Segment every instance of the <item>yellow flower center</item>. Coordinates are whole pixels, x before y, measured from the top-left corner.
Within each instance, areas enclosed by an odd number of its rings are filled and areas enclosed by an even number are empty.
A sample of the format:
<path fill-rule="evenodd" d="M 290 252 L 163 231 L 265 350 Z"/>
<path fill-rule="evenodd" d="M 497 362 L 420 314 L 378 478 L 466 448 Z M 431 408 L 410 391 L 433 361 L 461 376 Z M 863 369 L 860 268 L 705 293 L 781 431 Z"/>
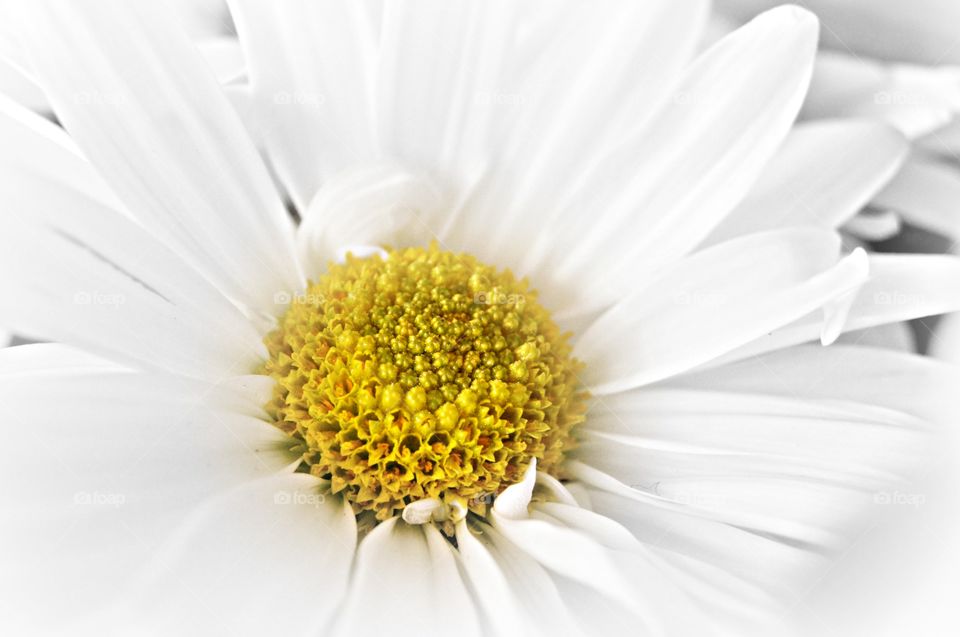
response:
<path fill-rule="evenodd" d="M 265 338 L 271 356 L 264 369 L 277 383 L 267 409 L 275 424 L 296 439 L 304 470 L 329 481 L 332 492 L 344 494 L 358 515 L 372 511 L 380 521 L 390 518 L 411 503 L 428 497 L 459 504 L 481 514 L 496 495 L 520 479 L 534 457 L 540 470 L 556 473 L 566 451 L 572 446 L 571 428 L 583 420 L 586 394 L 578 390 L 576 376 L 582 364 L 571 357 L 568 335 L 561 333 L 524 281 L 517 281 L 509 271 L 500 272 L 468 255 L 445 252 L 434 246 L 390 251 L 387 257 L 348 258 L 344 264 L 335 264 L 301 296 L 295 298 L 276 329 Z"/>

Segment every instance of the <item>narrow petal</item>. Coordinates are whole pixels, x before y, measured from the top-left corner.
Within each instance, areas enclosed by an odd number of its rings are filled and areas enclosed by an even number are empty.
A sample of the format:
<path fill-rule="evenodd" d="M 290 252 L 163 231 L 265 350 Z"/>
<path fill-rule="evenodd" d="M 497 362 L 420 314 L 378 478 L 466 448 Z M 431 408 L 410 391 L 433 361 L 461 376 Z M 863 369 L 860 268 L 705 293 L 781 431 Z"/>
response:
<path fill-rule="evenodd" d="M 844 400 L 890 408 L 934 422 L 952 423 L 955 417 L 958 400 L 955 389 L 960 377 L 957 369 L 922 356 L 860 346 L 838 345 L 827 347 L 805 345 L 772 352 L 669 380 L 670 386 L 753 393 L 761 393 L 820 400 Z"/>
<path fill-rule="evenodd" d="M 97 10 L 85 10 L 74 3 L 46 0 L 23 8 L 24 26 L 31 42 L 44 44 L 29 47 L 31 61 L 57 115 L 91 161 L 137 218 L 234 298 L 267 315 L 276 311 L 274 297 L 279 291 L 297 289 L 302 281 L 293 251 L 292 225 L 252 142 L 195 47 L 161 7 L 151 3 L 131 3 L 114 0 L 98 4 Z"/>
<path fill-rule="evenodd" d="M 634 291 L 596 321 L 576 343 L 575 354 L 587 363 L 585 381 L 595 395 L 606 394 L 666 378 L 712 359 L 815 310 L 865 281 L 864 256 L 855 254 L 831 268 L 838 246 L 837 238 L 830 232 L 808 228 L 756 234 L 730 241 L 684 259 L 662 273 L 655 282 Z"/>
<path fill-rule="evenodd" d="M 622 280 L 669 264 L 693 249 L 741 201 L 782 142 L 796 117 L 809 80 L 817 38 L 817 21 L 810 13 L 795 7 L 784 7 L 764 14 L 706 51 L 688 70 L 674 92 L 676 99 L 667 104 L 636 133 L 626 135 L 622 143 L 581 175 L 576 195 L 551 222 L 552 233 L 542 233 L 541 242 L 549 242 L 550 256 L 531 271 L 540 280 L 583 280 L 576 290 L 579 298 L 546 301 L 558 308 L 594 303 L 605 296 L 608 302 L 623 295 Z"/>
<path fill-rule="evenodd" d="M 637 466 L 635 476 L 652 474 L 638 483 L 655 484 L 657 472 L 667 472 L 671 466 L 678 473 L 709 476 L 734 466 L 745 472 L 773 467 L 784 474 L 801 475 L 814 479 L 838 481 L 865 489 L 877 489 L 889 480 L 908 471 L 918 455 L 925 449 L 924 425 L 915 418 L 886 408 L 854 403 L 813 401 L 771 396 L 671 389 L 643 388 L 606 397 L 591 409 L 581 446 L 574 451 L 575 456 L 600 469 L 609 466 L 604 456 L 611 445 L 629 451 Z"/>
<path fill-rule="evenodd" d="M 397 517 L 380 524 L 364 538 L 360 545 L 348 594 L 340 611 L 333 634 L 346 636 L 376 633 L 383 620 L 389 621 L 392 632 L 401 635 L 419 635 L 430 631 L 430 626 L 455 626 L 463 635 L 479 635 L 479 626 L 474 607 L 458 570 L 452 547 L 441 536 L 433 525 L 410 526 Z M 375 603 L 376 613 L 371 615 L 371 603 Z"/>
<path fill-rule="evenodd" d="M 312 2 L 300 0 L 267 3 L 256 0 L 231 0 L 231 8 L 247 58 L 256 118 L 265 124 L 261 130 L 266 148 L 282 182 L 289 191 L 298 209 L 305 210 L 322 183 L 338 171 L 376 158 L 373 119 L 373 96 L 377 49 L 376 34 L 379 10 L 374 2 Z"/>
<path fill-rule="evenodd" d="M 839 329 L 845 332 L 960 310 L 960 257 L 941 255 L 899 254 L 876 254 L 870 256 L 870 278 L 858 291 Z M 710 364 L 722 364 L 814 340 L 822 333 L 821 318 L 817 313 L 810 313 L 769 333 L 761 339 L 751 342 L 728 353 Z"/>
<path fill-rule="evenodd" d="M 395 167 L 376 165 L 342 172 L 328 180 L 315 195 L 303 217 L 303 221 L 298 231 L 298 241 L 302 259 L 311 277 L 325 270 L 327 263 L 345 247 L 359 245 L 405 247 L 411 245 L 426 245 L 435 238 L 445 211 L 439 190 L 426 178 Z"/>
<path fill-rule="evenodd" d="M 108 369 L 53 345 L 29 345 L 0 350 L 0 360 L 10 356 L 24 363 L 25 372 L 4 374 L 0 389 L 4 420 L 1 428 L 0 496 L 3 500 L 0 549 L 3 565 L 0 587 L 12 625 L 25 624 L 33 633 L 69 630 L 54 623 L 90 614 L 128 589 L 141 566 L 172 531 L 189 508 L 209 496 L 257 477 L 282 471 L 290 464 L 289 437 L 265 422 L 218 406 L 234 400 L 215 386 L 168 376 L 132 373 L 121 368 Z M 51 365 L 57 353 L 64 353 L 65 371 Z M 24 360 L 36 353 L 40 359 L 32 363 Z M 48 613 L 51 603 L 61 612 Z"/>
<path fill-rule="evenodd" d="M 561 598 L 556 582 L 547 571 L 528 554 L 488 524 L 482 523 L 476 526 L 475 540 L 481 543 L 510 586 L 505 592 L 515 598 L 514 603 L 520 606 L 525 620 L 530 626 L 532 634 L 547 637 L 561 633 L 579 637 L 593 633 L 579 629 L 577 620 L 570 611 L 568 602 Z M 490 591 L 483 593 L 477 592 L 478 597 L 486 598 Z M 516 632 L 515 626 L 510 632 Z"/>
<path fill-rule="evenodd" d="M 455 246 L 470 246 L 482 235 L 481 258 L 491 258 L 494 254 L 514 268 L 551 250 L 539 242 L 533 249 L 530 240 L 540 236 L 546 226 L 554 226 L 555 215 L 574 195 L 579 178 L 670 99 L 670 91 L 693 54 L 708 13 L 708 3 L 700 0 L 685 3 L 682 8 L 672 1 L 655 0 L 639 3 L 616 0 L 597 7 L 578 2 L 564 2 L 540 11 L 538 30 L 534 32 L 532 16 L 518 15 L 516 45 L 501 56 L 502 69 L 471 87 L 476 93 L 468 116 L 470 148 L 489 156 L 488 165 L 475 160 L 465 166 L 479 170 L 486 168 L 469 199 L 464 201 L 442 240 Z M 531 31 L 540 35 L 527 37 L 537 54 L 529 63 L 521 35 Z M 494 61 L 499 54 L 492 50 L 484 55 Z M 411 95 L 411 104 L 420 103 Z"/>
<path fill-rule="evenodd" d="M 0 101 L 0 130 L 7 142 L 0 151 L 0 165 L 9 178 L 0 183 L 0 196 L 7 213 L 0 221 L 1 260 L 15 276 L 4 278 L 0 300 L 7 324 L 18 332 L 37 339 L 53 339 L 75 344 L 140 367 L 161 368 L 192 376 L 214 376 L 251 371 L 266 354 L 254 324 L 201 275 L 129 217 L 90 166 L 75 149 L 60 128 L 14 104 Z"/>
<path fill-rule="evenodd" d="M 956 46 L 956 31 L 952 28 L 960 19 L 960 7 L 949 0 L 916 0 L 908 4 L 895 1 L 849 0 L 839 3 L 834 0 L 805 0 L 804 5 L 817 14 L 825 24 L 824 45 L 834 49 L 887 60 L 909 60 L 920 64 L 935 65 L 960 63 L 960 51 Z M 778 0 L 717 0 L 717 10 L 745 19 L 756 13 L 780 4 Z"/>
<path fill-rule="evenodd" d="M 297 473 L 264 478 L 247 483 L 201 504 L 151 562 L 147 573 L 123 605 L 133 626 L 148 626 L 162 634 L 202 633 L 207 634 L 320 634 L 333 615 L 347 585 L 356 546 L 357 528 L 351 508 L 338 497 L 325 496 L 318 491 L 319 480 L 313 476 Z"/>
<path fill-rule="evenodd" d="M 456 534 L 459 560 L 478 605 L 483 611 L 482 619 L 487 622 L 493 634 L 509 634 L 513 632 L 524 632 L 538 630 L 529 619 L 524 607 L 508 581 L 506 572 L 501 567 L 482 534 L 475 534 L 468 526 L 465 519 L 457 523 Z"/>
<path fill-rule="evenodd" d="M 888 122 L 912 139 L 926 135 L 949 123 L 960 108 L 960 71 L 950 67 L 931 67 L 902 64 L 888 65 L 854 56 L 846 52 L 824 52 L 819 55 L 808 98 L 804 106 L 803 117 L 810 119 L 840 117 L 869 118 Z"/>
<path fill-rule="evenodd" d="M 903 136 L 885 124 L 868 121 L 831 120 L 801 124 L 793 129 L 781 148 L 770 162 L 749 194 L 704 242 L 709 245 L 744 234 L 788 226 L 811 225 L 835 229 L 855 215 L 893 176 L 906 156 L 908 146 Z"/>

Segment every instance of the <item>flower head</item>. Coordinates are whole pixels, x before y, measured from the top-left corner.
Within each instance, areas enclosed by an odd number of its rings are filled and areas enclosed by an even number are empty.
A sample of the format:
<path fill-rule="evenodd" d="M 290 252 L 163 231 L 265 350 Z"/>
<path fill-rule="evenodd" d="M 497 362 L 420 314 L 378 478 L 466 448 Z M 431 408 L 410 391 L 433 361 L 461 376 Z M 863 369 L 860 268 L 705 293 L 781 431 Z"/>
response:
<path fill-rule="evenodd" d="M 221 87 L 185 35 L 161 8 L 112 0 L 92 6 L 50 0 L 21 7 L 30 65 L 64 129 L 2 101 L 4 225 L 4 267 L 23 274 L 2 279 L 3 322 L 22 334 L 60 342 L 2 350 L 3 483 L 9 494 L 3 597 L 13 600 L 10 624 L 68 620 L 80 628 L 214 634 L 624 634 L 770 634 L 800 584 L 828 567 L 827 554 L 842 550 L 873 496 L 909 474 L 929 441 L 929 424 L 947 412 L 948 370 L 923 359 L 855 346 L 823 347 L 843 332 L 957 308 L 955 259 L 874 256 L 844 247 L 835 229 L 890 177 L 907 149 L 902 137 L 881 124 L 836 122 L 792 130 L 809 81 L 817 35 L 816 18 L 795 6 L 772 10 L 695 57 L 707 2 L 571 3 L 543 12 L 515 2 L 233 2 L 250 81 Z M 810 148 L 838 138 L 873 160 L 864 167 L 837 162 L 829 190 L 804 197 L 825 175 Z"/>

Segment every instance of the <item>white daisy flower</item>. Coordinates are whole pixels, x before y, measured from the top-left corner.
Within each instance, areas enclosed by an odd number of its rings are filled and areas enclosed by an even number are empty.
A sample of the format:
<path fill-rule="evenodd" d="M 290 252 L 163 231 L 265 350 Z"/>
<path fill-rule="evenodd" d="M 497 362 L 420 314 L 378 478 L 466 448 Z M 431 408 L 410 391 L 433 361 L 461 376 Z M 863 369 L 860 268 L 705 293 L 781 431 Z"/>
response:
<path fill-rule="evenodd" d="M 888 181 L 907 151 L 903 137 L 883 124 L 833 121 L 792 128 L 809 81 L 818 34 L 814 16 L 794 6 L 770 11 L 697 56 L 707 2 L 514 3 L 433 1 L 377 3 L 233 2 L 250 81 L 230 102 L 188 37 L 158 7 L 105 0 L 97 5 L 41 1 L 21 7 L 30 67 L 64 130 L 11 101 L 0 102 L 3 221 L 1 320 L 19 334 L 55 342 L 0 350 L 3 512 L 0 587 L 4 631 L 171 634 L 638 634 L 649 635 L 770 634 L 852 540 L 866 513 L 922 460 L 934 423 L 952 414 L 952 369 L 921 357 L 849 345 L 823 348 L 842 332 L 960 308 L 957 259 L 844 251 L 835 229 Z M 302 220 L 295 227 L 263 159 Z M 791 196 L 815 189 L 815 201 Z"/>

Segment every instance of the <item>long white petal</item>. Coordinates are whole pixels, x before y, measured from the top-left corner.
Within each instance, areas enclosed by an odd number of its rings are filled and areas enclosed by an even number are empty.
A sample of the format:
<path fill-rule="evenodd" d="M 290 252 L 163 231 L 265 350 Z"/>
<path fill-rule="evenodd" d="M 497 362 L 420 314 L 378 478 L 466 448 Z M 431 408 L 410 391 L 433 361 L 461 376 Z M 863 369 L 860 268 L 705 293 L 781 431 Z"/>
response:
<path fill-rule="evenodd" d="M 275 168 L 299 209 L 304 211 L 323 181 L 346 167 L 370 161 L 376 157 L 373 105 L 377 44 L 375 37 L 380 12 L 373 1 L 335 2 L 231 0 L 232 11 L 248 63 L 256 119 L 263 123 L 261 133 Z"/>
<path fill-rule="evenodd" d="M 795 7 L 785 7 L 766 13 L 712 47 L 691 66 L 675 90 L 676 99 L 648 121 L 638 133 L 625 135 L 624 142 L 583 174 L 577 195 L 551 223 L 552 233 L 543 233 L 541 241 L 549 241 L 551 258 L 532 271 L 539 279 L 582 280 L 574 295 L 561 301 L 544 298 L 557 307 L 578 306 L 605 297 L 608 302 L 622 296 L 625 277 L 635 278 L 675 260 L 692 250 L 745 196 L 790 129 L 806 90 L 816 45 L 817 21 L 811 14 Z"/>
<path fill-rule="evenodd" d="M 776 351 L 672 379 L 667 383 L 673 387 L 686 387 L 711 390 L 770 394 L 804 399 L 843 400 L 893 409 L 938 423 L 953 423 L 959 403 L 955 388 L 960 379 L 957 369 L 926 357 L 882 349 L 845 345 L 825 347 L 807 345 Z"/>
<path fill-rule="evenodd" d="M 294 473 L 254 480 L 200 504 L 151 560 L 143 577 L 118 606 L 117 613 L 133 627 L 148 627 L 157 634 L 320 634 L 334 614 L 346 588 L 356 547 L 357 530 L 354 513 L 341 498 L 319 493 L 320 480 L 307 474 Z"/>
<path fill-rule="evenodd" d="M 0 186 L 0 197 L 6 213 L 0 221 L 0 242 L 6 271 L 19 273 L 3 280 L 0 301 L 7 325 L 22 334 L 41 339 L 55 339 L 80 345 L 135 365 L 167 369 L 198 377 L 250 372 L 267 353 L 253 324 L 200 274 L 125 214 L 112 194 L 59 128 L 11 102 L 0 101 L 0 131 L 8 142 L 0 150 L 0 163 L 8 176 Z"/>
<path fill-rule="evenodd" d="M 405 247 L 409 245 L 425 245 L 434 239 L 445 210 L 438 189 L 425 177 L 399 168 L 383 165 L 375 165 L 342 172 L 326 181 L 315 195 L 303 216 L 302 224 L 298 230 L 298 242 L 302 259 L 311 277 L 324 270 L 326 265 L 345 246 L 359 245 Z"/>
<path fill-rule="evenodd" d="M 56 621 L 84 616 L 124 592 L 141 566 L 191 506 L 209 496 L 254 478 L 282 471 L 291 461 L 288 436 L 263 421 L 233 412 L 227 406 L 236 400 L 215 386 L 168 376 L 132 373 L 121 368 L 110 369 L 83 356 L 71 354 L 61 346 L 27 345 L 0 351 L 0 358 L 11 356 L 24 363 L 24 373 L 6 372 L 0 385 L 3 425 L 0 429 L 0 490 L 3 499 L 0 550 L 3 566 L 0 585 L 11 625 L 25 622 L 32 632 L 54 630 Z M 67 368 L 59 371 L 53 354 L 61 353 Z M 41 359 L 31 364 L 25 359 L 35 352 Z M 60 612 L 45 612 L 54 603 Z"/>
<path fill-rule="evenodd" d="M 62 123 L 135 216 L 232 296 L 256 310 L 269 314 L 276 310 L 275 295 L 303 284 L 294 256 L 292 225 L 254 147 L 211 72 L 183 31 L 178 30 L 167 13 L 153 3 L 101 2 L 94 8 L 53 0 L 22 6 L 24 32 L 38 45 L 29 47 L 30 60 Z"/>
<path fill-rule="evenodd" d="M 895 173 L 909 149 L 904 137 L 886 124 L 868 121 L 829 120 L 801 124 L 794 128 L 747 196 L 705 241 L 706 246 L 743 234 L 793 225 L 812 225 L 835 229 L 859 211 Z"/>
<path fill-rule="evenodd" d="M 371 531 L 360 544 L 349 591 L 338 616 L 333 634 L 346 636 L 375 634 L 381 630 L 383 621 L 389 621 L 391 633 L 411 636 L 429 633 L 444 627 L 456 626 L 458 632 L 467 635 L 479 635 L 479 625 L 473 605 L 457 567 L 452 548 L 433 525 L 409 525 L 398 518 L 391 518 Z M 376 613 L 370 614 L 370 604 L 375 599 Z"/>
<path fill-rule="evenodd" d="M 606 394 L 659 380 L 706 362 L 813 311 L 865 281 L 864 255 L 855 253 L 831 268 L 839 246 L 836 237 L 826 230 L 796 229 L 754 234 L 724 243 L 686 258 L 660 274 L 656 282 L 637 289 L 601 317 L 582 335 L 575 348 L 576 355 L 588 364 L 584 380 L 594 394 Z"/>
<path fill-rule="evenodd" d="M 708 12 L 708 3 L 698 0 L 683 4 L 659 0 L 640 3 L 618 0 L 597 6 L 579 2 L 547 3 L 539 12 L 542 23 L 534 30 L 531 16 L 518 15 L 516 45 L 503 55 L 501 74 L 478 81 L 468 119 L 471 148 L 485 149 L 489 159 L 473 193 L 463 202 L 442 240 L 454 246 L 472 248 L 477 236 L 485 238 L 477 248 L 481 258 L 498 258 L 511 267 L 521 270 L 546 258 L 555 247 L 541 240 L 543 234 L 557 239 L 562 230 L 555 216 L 572 197 L 581 176 L 670 99 L 670 92 L 691 57 Z M 528 64 L 524 46 L 534 46 L 537 54 Z"/>
<path fill-rule="evenodd" d="M 845 332 L 960 310 L 960 257 L 940 255 L 904 254 L 875 254 L 870 256 L 870 278 L 857 292 L 845 315 L 836 327 Z M 729 353 L 709 364 L 723 364 L 814 340 L 821 334 L 821 318 L 815 313 L 811 313 L 772 331 L 768 334 Z"/>

